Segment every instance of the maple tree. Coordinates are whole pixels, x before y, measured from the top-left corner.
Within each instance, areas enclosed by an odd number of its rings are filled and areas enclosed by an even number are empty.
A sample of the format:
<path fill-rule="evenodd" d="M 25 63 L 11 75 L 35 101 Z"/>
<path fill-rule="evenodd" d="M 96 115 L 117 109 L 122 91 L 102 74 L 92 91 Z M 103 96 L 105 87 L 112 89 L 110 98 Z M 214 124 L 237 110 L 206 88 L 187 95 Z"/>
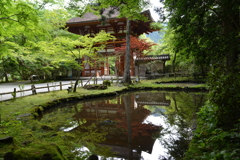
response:
<path fill-rule="evenodd" d="M 130 42 L 131 40 L 130 49 L 130 53 L 133 54 L 133 53 L 136 54 L 137 57 L 141 56 L 145 56 L 143 55 L 146 54 L 152 51 L 152 46 L 156 45 L 156 43 L 147 41 L 146 39 L 139 39 L 138 37 L 130 36 Z M 125 43 L 120 47 L 115 47 L 114 50 L 115 48 L 115 53 L 120 54 L 122 54 L 126 52 L 126 43 Z M 126 41 L 125 39 L 122 40 Z"/>
<path fill-rule="evenodd" d="M 156 45 L 156 43 L 147 41 L 146 39 L 141 39 L 137 37 L 131 36 L 130 37 L 130 54 L 132 58 L 133 56 L 140 57 L 144 57 L 145 54 L 146 56 L 146 54 L 151 52 L 152 50 L 152 46 Z M 125 43 L 120 47 L 115 47 L 115 52 L 118 56 L 123 55 L 126 53 L 127 43 Z M 138 64 L 136 62 L 136 64 L 138 68 Z M 124 41 L 126 40 L 124 39 L 123 39 Z M 137 73 L 139 74 L 139 72 Z M 137 76 L 139 77 L 139 75 Z"/>

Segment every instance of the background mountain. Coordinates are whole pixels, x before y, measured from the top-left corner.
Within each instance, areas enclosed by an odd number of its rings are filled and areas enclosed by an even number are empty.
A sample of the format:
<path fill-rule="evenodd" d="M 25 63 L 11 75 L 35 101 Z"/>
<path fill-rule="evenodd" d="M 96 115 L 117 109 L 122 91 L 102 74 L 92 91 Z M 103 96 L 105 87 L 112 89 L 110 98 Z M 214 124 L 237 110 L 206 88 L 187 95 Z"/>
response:
<path fill-rule="evenodd" d="M 162 32 L 160 33 L 157 31 L 147 34 L 145 34 L 147 38 L 149 38 L 156 43 L 160 43 L 159 39 L 160 40 L 163 38 L 164 34 Z"/>

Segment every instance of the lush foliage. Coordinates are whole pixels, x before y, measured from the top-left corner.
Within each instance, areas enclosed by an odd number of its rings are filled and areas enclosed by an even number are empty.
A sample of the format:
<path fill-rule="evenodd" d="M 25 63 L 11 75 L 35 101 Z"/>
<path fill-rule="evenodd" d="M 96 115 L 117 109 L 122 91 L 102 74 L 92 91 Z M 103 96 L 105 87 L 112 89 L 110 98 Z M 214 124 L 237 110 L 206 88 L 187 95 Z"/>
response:
<path fill-rule="evenodd" d="M 164 29 L 159 32 L 165 32 L 163 39 L 160 41 L 162 42 L 158 47 L 158 52 L 162 53 L 163 54 L 170 54 L 171 58 L 170 61 L 165 62 L 167 63 L 169 72 L 184 72 L 193 73 L 195 74 L 200 72 L 202 70 L 198 69 L 201 68 L 195 63 L 194 58 L 193 56 L 189 55 L 188 54 L 185 49 L 178 47 L 176 44 L 178 40 L 177 35 L 174 31 L 175 30 L 171 28 L 170 25 L 167 25 Z"/>
<path fill-rule="evenodd" d="M 192 1 L 182 0 L 178 1 L 170 0 L 165 0 L 164 3 L 169 15 L 169 24 L 174 35 L 173 51 L 176 54 L 183 54 L 188 57 L 192 57 L 196 65 L 199 65 L 203 73 L 207 69 L 210 75 L 208 79 L 210 90 L 210 95 L 209 104 L 202 109 L 199 115 L 199 124 L 191 146 L 188 155 L 193 154 L 191 158 L 186 157 L 186 159 L 239 159 L 236 154 L 238 147 L 239 138 L 235 133 L 239 130 L 238 123 L 240 113 L 239 92 L 239 56 L 240 52 L 239 45 L 240 40 L 239 35 L 240 30 L 239 21 L 239 9 L 240 3 L 238 0 L 226 1 L 228 0 L 213 1 L 209 0 L 205 1 L 199 0 Z M 229 137 L 236 139 L 230 141 Z"/>
<path fill-rule="evenodd" d="M 66 76 L 70 68 L 77 69 L 81 69 L 84 64 L 79 61 L 75 61 L 76 59 L 80 60 L 84 56 L 95 57 L 97 50 L 101 50 L 105 46 L 104 42 L 112 38 L 110 35 L 101 33 L 94 38 L 86 37 L 81 37 L 71 34 L 64 29 L 66 21 L 69 19 L 70 15 L 65 9 L 44 9 L 51 4 L 55 4 L 58 2 L 50 0 L 51 1 L 31 1 L 31 3 L 23 1 L 18 1 L 18 3 L 13 3 L 12 1 L 2 2 L 5 7 L 1 8 L 3 13 L 0 18 L 1 28 L 0 29 L 1 43 L 0 48 L 1 52 L 0 57 L 0 78 L 8 81 L 10 77 L 13 80 L 22 80 L 29 79 L 31 75 L 38 75 L 39 78 L 44 79 L 56 79 L 57 75 Z M 98 57 L 99 63 L 105 60 Z"/>
<path fill-rule="evenodd" d="M 1 72 L 0 77 L 1 77 L 5 76 L 7 81 L 7 73 L 12 72 L 18 68 L 17 64 L 18 50 L 20 53 L 25 50 L 20 46 L 26 43 L 26 37 L 31 37 L 34 33 L 30 34 L 32 31 L 33 33 L 36 28 L 37 23 L 38 25 L 38 19 L 36 10 L 32 6 L 28 4 L 23 1 L 19 1 L 15 2 L 15 1 L 10 0 L 8 1 L 1 1 L 0 4 L 1 7 L 0 12 L 1 12 L 0 17 L 0 68 Z"/>
<path fill-rule="evenodd" d="M 193 159 L 200 159 L 198 160 L 207 159 L 205 160 L 212 159 L 222 159 L 227 160 L 236 159 L 240 159 L 239 154 L 239 149 L 240 145 L 239 144 L 240 140 L 239 131 L 239 122 L 235 123 L 231 130 L 226 130 L 221 127 L 217 127 L 218 121 L 218 115 L 215 113 L 219 111 L 219 110 L 217 105 L 215 105 L 208 103 L 208 104 L 204 106 L 198 114 L 198 126 L 193 138 L 190 144 L 190 146 L 187 153 L 184 159 L 188 160 Z M 232 124 L 229 125 L 232 126 Z"/>
<path fill-rule="evenodd" d="M 36 2 L 32 1 L 29 3 L 25 1 L 5 1 L 7 2 L 0 2 L 3 3 L 1 9 L 3 10 L 1 16 L 0 20 L 1 26 L 0 30 L 1 42 L 0 48 L 1 52 L 0 57 L 0 69 L 1 71 L 0 78 L 4 77 L 7 82 L 10 74 L 12 79 L 12 80 L 23 79 L 28 79 L 30 75 L 36 74 L 43 77 L 48 78 L 54 79 L 55 75 L 51 73 L 57 72 L 58 64 L 51 63 L 52 59 L 43 52 L 39 50 L 39 46 L 41 46 L 41 41 L 51 41 L 54 37 L 67 34 L 61 29 L 65 24 L 66 20 L 69 18 L 68 14 L 65 10 L 61 9 L 55 10 L 45 10 L 44 7 L 49 1 L 39 2 L 41 1 Z"/>
<path fill-rule="evenodd" d="M 104 63 L 105 59 L 102 55 L 97 53 L 97 51 L 104 49 L 108 40 L 112 40 L 116 38 L 114 37 L 109 34 L 102 31 L 94 36 L 95 37 L 91 37 L 88 35 L 83 36 L 77 35 L 72 35 L 71 37 L 59 36 L 53 39 L 52 42 L 46 42 L 45 40 L 41 46 L 43 52 L 47 53 L 50 57 L 54 58 L 53 63 L 59 64 L 63 64 L 67 66 L 69 66 L 73 69 L 76 69 L 77 72 L 76 77 L 76 82 L 74 86 L 74 92 L 76 92 L 76 88 L 78 84 L 78 81 L 81 75 L 81 71 L 87 64 L 91 65 L 95 63 L 95 68 L 97 64 L 99 66 Z M 83 58 L 86 60 L 82 61 L 82 59 Z"/>

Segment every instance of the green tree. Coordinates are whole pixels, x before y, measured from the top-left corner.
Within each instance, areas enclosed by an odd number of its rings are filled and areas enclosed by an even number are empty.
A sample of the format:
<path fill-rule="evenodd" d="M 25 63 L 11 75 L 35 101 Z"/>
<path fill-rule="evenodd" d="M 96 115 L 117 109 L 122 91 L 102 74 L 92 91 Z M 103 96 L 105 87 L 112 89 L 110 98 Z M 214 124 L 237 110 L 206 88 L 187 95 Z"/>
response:
<path fill-rule="evenodd" d="M 240 1 L 236 0 L 229 1 L 225 0 L 214 1 L 208 0 L 204 1 L 200 0 L 191 1 L 183 0 L 178 1 L 170 0 L 165 0 L 165 5 L 169 14 L 169 23 L 171 27 L 176 35 L 175 40 L 177 41 L 175 51 L 180 54 L 180 51 L 176 49 L 180 46 L 185 51 L 184 54 L 192 56 L 197 64 L 206 64 L 211 66 L 211 71 L 209 74 L 208 82 L 210 91 L 209 104 L 202 108 L 199 117 L 199 128 L 197 134 L 193 139 L 194 153 L 199 151 L 197 159 L 211 159 L 236 159 L 240 158 L 233 152 L 238 147 L 238 142 L 234 141 L 229 142 L 228 139 L 232 131 L 240 132 L 238 127 L 240 116 L 240 104 L 238 100 L 240 97 L 239 91 L 240 87 L 239 65 L 239 61 L 240 47 L 239 49 L 240 39 L 239 35 L 240 31 L 240 18 L 239 11 Z M 201 141 L 201 147 L 196 145 Z M 225 145 L 231 143 L 230 147 Z M 217 135 L 221 135 L 218 137 L 213 137 Z M 208 153 L 204 153 L 207 149 Z"/>
<path fill-rule="evenodd" d="M 14 49 L 17 45 L 11 40 L 17 37 L 15 36 L 21 33 L 32 33 L 35 28 L 35 27 L 38 23 L 38 19 L 36 10 L 30 5 L 28 4 L 24 1 L 18 0 L 20 1 L 7 0 L 9 1 L 1 1 L 0 4 L 0 56 L 2 69 L 6 78 L 6 80 L 8 80 L 7 76 L 8 72 L 15 72 L 16 70 L 16 66 L 17 62 L 16 59 L 17 55 L 14 51 Z M 11 62 L 11 65 L 7 65 L 7 63 L 10 64 Z"/>
<path fill-rule="evenodd" d="M 239 9 L 240 3 L 238 0 L 234 0 L 230 2 L 226 0 L 214 1 L 204 1 L 199 0 L 190 2 L 185 0 L 178 1 L 166 0 L 165 4 L 170 16 L 169 22 L 177 37 L 175 37 L 179 46 L 185 50 L 185 54 L 187 54 L 194 57 L 195 62 L 199 64 L 208 64 L 213 66 L 213 71 L 212 80 L 209 80 L 213 97 L 211 99 L 212 103 L 216 104 L 219 108 L 218 114 L 219 118 L 219 125 L 225 125 L 226 127 L 230 127 L 229 123 L 236 122 L 239 118 L 240 109 L 238 100 L 240 95 L 236 92 L 239 88 L 239 77 L 237 73 L 239 69 L 238 61 L 239 62 L 238 57 L 240 53 L 239 45 L 240 41 L 239 33 L 240 31 L 240 26 Z M 224 87 L 216 88 L 216 84 Z M 230 88 L 234 88 L 234 90 L 230 90 Z"/>
<path fill-rule="evenodd" d="M 24 79 L 29 78 L 29 75 L 36 74 L 45 79 L 54 79 L 58 73 L 60 68 L 67 67 L 58 63 L 54 63 L 53 57 L 46 53 L 41 50 L 41 46 L 43 42 L 49 43 L 59 36 L 65 37 L 71 35 L 67 31 L 63 30 L 66 21 L 69 17 L 68 11 L 61 9 L 54 9 L 50 10 L 38 10 L 38 24 L 34 27 L 37 27 L 30 33 L 26 32 L 22 32 L 16 35 L 12 38 L 7 39 L 16 46 L 12 49 L 11 53 L 14 54 L 19 67 L 18 68 L 19 75 Z"/>
<path fill-rule="evenodd" d="M 0 59 L 2 59 L 1 64 L 6 80 L 8 80 L 6 76 L 8 74 L 15 75 L 19 75 L 21 79 L 25 79 L 29 77 L 29 75 L 38 73 L 38 74 L 50 71 L 49 65 L 51 60 L 45 58 L 41 52 L 39 55 L 38 48 L 38 41 L 43 40 L 50 40 L 50 38 L 56 36 L 56 32 L 60 30 L 60 26 L 62 27 L 66 20 L 63 21 L 64 17 L 66 17 L 61 10 L 53 11 L 41 10 L 40 4 L 34 3 L 32 0 L 31 3 L 24 1 L 14 1 L 11 0 L 0 2 L 1 7 L 0 22 Z M 43 6 L 49 2 L 45 0 L 41 6 Z M 11 59 L 11 65 L 5 65 L 10 62 Z M 45 59 L 46 61 L 42 60 Z"/>
<path fill-rule="evenodd" d="M 33 66 L 31 67 L 30 71 L 48 79 L 55 79 L 57 74 L 58 74 L 60 68 L 67 68 L 65 67 L 67 66 L 62 63 L 56 63 L 55 59 L 52 59 L 56 57 L 51 55 L 55 50 L 54 49 L 48 50 L 44 50 L 42 49 L 44 44 L 51 44 L 54 40 L 55 38 L 60 37 L 69 37 L 73 36 L 70 33 L 63 29 L 65 27 L 65 23 L 69 17 L 69 15 L 67 11 L 63 9 L 54 9 L 52 10 L 40 10 L 39 13 L 39 30 L 38 34 L 35 35 L 35 39 L 31 41 L 29 48 L 31 52 L 31 56 L 34 62 Z M 56 50 L 58 50 L 57 47 Z"/>
<path fill-rule="evenodd" d="M 32 6 L 21 0 L 16 1 L 10 0 L 6 0 L 8 1 L 1 1 L 0 4 L 0 33 L 1 41 L 3 40 L 5 36 L 9 37 L 15 35 L 15 33 L 19 31 L 18 29 L 23 27 L 25 30 L 26 31 L 31 31 L 31 30 L 37 22 L 38 18 L 37 17 L 37 13 L 35 9 Z"/>
<path fill-rule="evenodd" d="M 163 39 L 162 38 L 161 43 L 158 48 L 158 52 L 162 53 L 163 54 L 170 54 L 171 58 L 171 60 L 166 62 L 168 63 L 167 64 L 171 66 L 171 72 L 182 71 L 188 71 L 193 72 L 194 60 L 193 56 L 188 56 L 190 55 L 186 53 L 186 48 L 181 46 L 182 45 L 178 45 L 178 36 L 170 26 L 171 25 L 167 25 L 161 32 L 165 32 Z"/>
<path fill-rule="evenodd" d="M 94 60 L 95 62 L 103 60 L 100 57 L 102 56 L 97 53 L 97 51 L 104 49 L 107 41 L 115 38 L 109 34 L 104 32 L 99 32 L 95 37 L 91 37 L 87 35 L 83 36 L 71 34 L 72 37 L 68 37 L 60 36 L 56 37 L 51 43 L 44 41 L 42 41 L 42 51 L 46 53 L 49 57 L 54 57 L 54 61 L 51 63 L 57 63 L 55 64 L 63 63 L 63 62 L 67 65 L 68 65 L 74 69 L 78 70 L 77 71 L 76 81 L 74 87 L 74 92 L 76 92 L 76 88 L 81 74 L 80 74 L 82 69 L 85 64 L 90 64 L 91 66 L 91 60 L 95 59 Z M 89 59 L 83 62 L 80 60 L 84 57 L 89 57 Z"/>

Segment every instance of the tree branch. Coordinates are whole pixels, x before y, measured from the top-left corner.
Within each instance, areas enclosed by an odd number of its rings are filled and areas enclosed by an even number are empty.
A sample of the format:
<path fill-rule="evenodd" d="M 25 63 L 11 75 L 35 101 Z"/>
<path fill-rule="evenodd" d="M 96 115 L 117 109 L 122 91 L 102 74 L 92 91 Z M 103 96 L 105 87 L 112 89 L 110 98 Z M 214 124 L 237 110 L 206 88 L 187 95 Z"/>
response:
<path fill-rule="evenodd" d="M 4 19 L 8 19 L 13 20 L 18 22 L 19 21 L 9 18 L 12 17 L 19 15 L 25 15 L 23 14 L 15 14 L 7 17 L 4 17 L 0 18 L 0 20 Z"/>

